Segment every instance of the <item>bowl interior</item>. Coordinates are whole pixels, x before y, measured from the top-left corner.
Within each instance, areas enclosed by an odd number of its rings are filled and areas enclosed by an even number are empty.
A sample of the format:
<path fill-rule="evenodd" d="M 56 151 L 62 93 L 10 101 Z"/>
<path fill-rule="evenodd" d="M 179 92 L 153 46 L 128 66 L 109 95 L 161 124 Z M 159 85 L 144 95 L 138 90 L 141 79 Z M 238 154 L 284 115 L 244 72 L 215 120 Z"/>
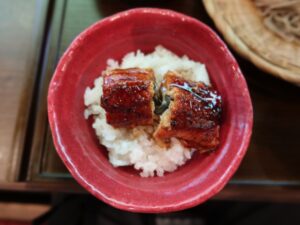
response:
<path fill-rule="evenodd" d="M 75 178 L 92 193 L 101 199 L 117 207 L 134 211 L 170 211 L 188 207 L 205 200 L 223 187 L 238 165 L 248 145 L 252 123 L 252 108 L 246 84 L 235 61 L 224 45 L 210 29 L 191 18 L 172 12 L 174 16 L 163 13 L 158 13 L 153 10 L 147 13 L 136 10 L 130 13 L 114 16 L 94 25 L 77 37 L 61 59 L 49 89 L 49 118 L 56 148 L 59 154 Z M 156 45 L 162 45 L 178 55 L 185 55 L 194 60 L 205 64 L 214 87 L 220 92 L 223 100 L 223 108 L 220 143 L 219 147 L 214 153 L 201 155 L 197 154 L 185 165 L 172 173 L 167 173 L 164 177 L 142 178 L 132 168 L 115 168 L 108 162 L 106 150 L 99 143 L 91 126 L 92 119 L 85 120 L 83 115 L 84 107 L 83 97 L 86 87 L 91 87 L 95 78 L 99 77 L 106 66 L 107 59 L 111 58 L 119 60 L 127 53 L 139 49 L 145 52 L 153 51 Z"/>

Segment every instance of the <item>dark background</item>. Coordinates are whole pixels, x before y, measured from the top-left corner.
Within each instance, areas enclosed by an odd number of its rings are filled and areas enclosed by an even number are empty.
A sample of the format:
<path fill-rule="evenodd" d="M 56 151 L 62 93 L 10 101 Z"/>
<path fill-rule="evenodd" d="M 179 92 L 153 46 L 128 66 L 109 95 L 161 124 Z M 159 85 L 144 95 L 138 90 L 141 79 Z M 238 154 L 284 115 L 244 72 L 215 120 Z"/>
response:
<path fill-rule="evenodd" d="M 0 1 L 0 79 L 0 145 L 5 151 L 4 156 L 9 156 L 5 162 L 1 160 L 0 202 L 42 203 L 52 205 L 52 211 L 35 221 L 36 225 L 46 220 L 51 224 L 180 224 L 300 224 L 299 208 L 300 196 L 300 143 L 299 139 L 300 129 L 300 88 L 272 76 L 258 69 L 231 49 L 239 64 L 248 84 L 254 107 L 254 122 L 253 135 L 249 149 L 239 169 L 225 189 L 211 200 L 201 205 L 185 211 L 166 214 L 147 214 L 129 213 L 115 209 L 93 198 L 74 182 L 55 152 L 48 126 L 46 111 L 47 88 L 58 59 L 76 35 L 95 21 L 120 11 L 136 7 L 155 7 L 172 9 L 192 16 L 207 24 L 218 32 L 200 0 L 58 0 L 35 0 L 25 1 Z"/>

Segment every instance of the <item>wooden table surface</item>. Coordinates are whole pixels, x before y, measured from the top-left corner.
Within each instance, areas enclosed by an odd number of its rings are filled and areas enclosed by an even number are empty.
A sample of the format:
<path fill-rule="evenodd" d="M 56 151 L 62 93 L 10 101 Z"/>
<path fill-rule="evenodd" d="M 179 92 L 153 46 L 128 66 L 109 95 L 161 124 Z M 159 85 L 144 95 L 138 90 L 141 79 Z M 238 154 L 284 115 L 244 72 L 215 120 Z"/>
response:
<path fill-rule="evenodd" d="M 22 8 L 22 2 L 17 6 L 5 2 L 6 7 L 10 7 L 16 11 L 8 16 L 9 22 L 0 21 L 0 100 L 1 107 L 0 122 L 0 171 L 5 169 L 5 176 L 0 173 L 0 180 L 4 181 L 12 161 L 6 159 L 12 156 L 1 157 L 6 152 L 18 151 L 17 157 L 14 176 L 14 183 L 1 182 L 0 189 L 7 189 L 43 191 L 64 191 L 68 189 L 77 192 L 84 191 L 75 184 L 60 161 L 52 145 L 52 141 L 47 122 L 46 105 L 47 87 L 58 59 L 75 36 L 92 23 L 104 17 L 123 10 L 139 6 L 146 6 L 168 8 L 190 15 L 206 23 L 214 29 L 214 25 L 205 11 L 201 1 L 192 0 L 140 1 L 129 0 L 53 1 L 49 4 L 45 4 L 38 6 L 37 1 L 31 0 Z M 298 138 L 300 131 L 300 88 L 273 77 L 261 71 L 245 60 L 240 57 L 233 51 L 239 63 L 248 83 L 254 107 L 254 121 L 253 136 L 248 152 L 239 169 L 228 185 L 216 198 L 223 199 L 240 199 L 259 200 L 300 201 L 300 142 Z M 2 34 L 6 30 L 12 30 L 9 34 Z M 18 12 L 22 9 L 25 19 Z M 30 22 L 38 20 L 38 26 Z M 20 29 L 11 29 L 12 24 Z M 29 119 L 27 114 L 32 115 Z"/>
<path fill-rule="evenodd" d="M 19 172 L 19 167 L 25 141 L 27 125 L 36 75 L 41 43 L 46 12 L 46 5 L 40 1 L 34 0 L 25 1 L 17 0 L 12 2 L 8 1 L 0 1 L 0 14 L 1 18 L 0 25 L 0 181 L 7 180 L 13 180 L 17 179 Z"/>

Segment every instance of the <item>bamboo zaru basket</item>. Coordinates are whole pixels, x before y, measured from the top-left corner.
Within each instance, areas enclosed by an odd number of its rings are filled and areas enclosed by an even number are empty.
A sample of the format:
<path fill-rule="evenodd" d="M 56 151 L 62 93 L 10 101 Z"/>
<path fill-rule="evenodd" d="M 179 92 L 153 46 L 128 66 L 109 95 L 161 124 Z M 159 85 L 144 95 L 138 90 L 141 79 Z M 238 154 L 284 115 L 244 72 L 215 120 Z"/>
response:
<path fill-rule="evenodd" d="M 207 11 L 224 37 L 235 50 L 248 59 L 258 67 L 274 75 L 300 86 L 300 0 L 203 0 L 204 4 Z"/>

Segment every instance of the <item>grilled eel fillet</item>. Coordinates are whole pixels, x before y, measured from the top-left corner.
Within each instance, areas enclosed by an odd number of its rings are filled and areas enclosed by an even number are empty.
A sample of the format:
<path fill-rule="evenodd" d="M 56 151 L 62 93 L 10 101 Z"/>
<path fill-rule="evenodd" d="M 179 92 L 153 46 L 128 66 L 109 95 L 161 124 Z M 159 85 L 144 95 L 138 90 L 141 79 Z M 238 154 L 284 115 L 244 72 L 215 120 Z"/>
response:
<path fill-rule="evenodd" d="M 169 107 L 161 116 L 159 125 L 154 134 L 154 137 L 160 145 L 168 145 L 172 137 L 176 138 L 186 147 L 196 149 L 202 152 L 213 150 L 219 145 L 219 136 L 221 108 L 221 98 L 216 91 L 201 82 L 195 82 L 186 80 L 178 76 L 172 72 L 168 72 L 165 76 L 161 88 L 163 99 L 169 99 Z"/>
<path fill-rule="evenodd" d="M 125 127 L 130 128 L 141 125 L 153 125 L 154 111 L 155 106 L 153 101 L 154 93 L 155 77 L 152 69 L 128 68 L 130 69 L 117 69 L 105 71 L 103 75 L 103 94 L 101 98 L 101 105 L 105 110 L 107 123 L 117 128 L 120 127 Z"/>

